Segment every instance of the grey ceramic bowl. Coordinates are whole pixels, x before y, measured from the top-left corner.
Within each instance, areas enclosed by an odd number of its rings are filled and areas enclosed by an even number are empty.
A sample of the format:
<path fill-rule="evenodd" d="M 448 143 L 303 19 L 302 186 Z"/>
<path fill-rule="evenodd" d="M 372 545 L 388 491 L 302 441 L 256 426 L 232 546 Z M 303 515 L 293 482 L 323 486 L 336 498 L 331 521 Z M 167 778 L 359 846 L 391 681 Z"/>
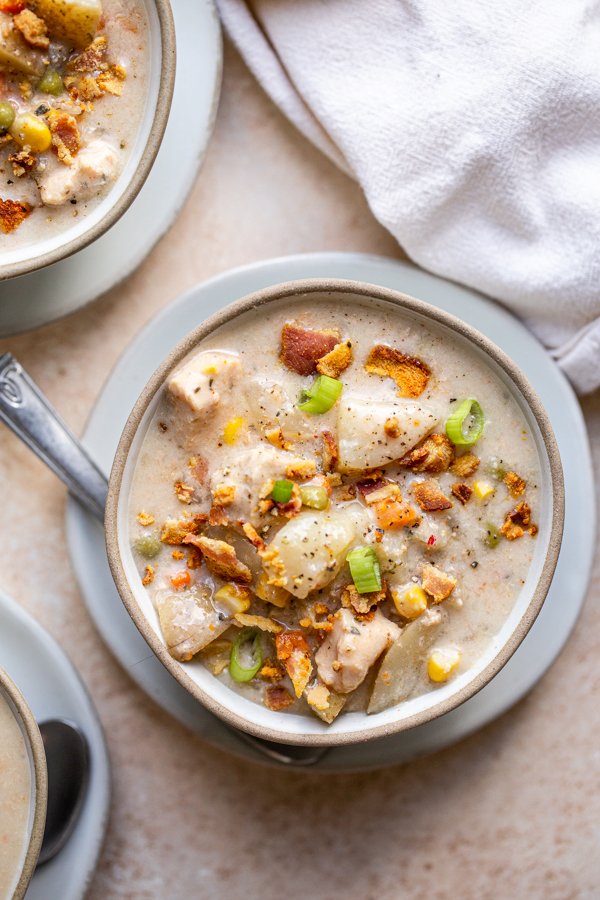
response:
<path fill-rule="evenodd" d="M 24 896 L 36 866 L 43 838 L 47 803 L 47 776 L 45 752 L 40 732 L 32 713 L 23 696 L 5 671 L 0 668 L 0 694 L 10 707 L 22 733 L 30 763 L 31 783 L 29 820 L 26 835 L 26 849 L 14 873 L 14 893 L 11 900 L 20 900 Z"/>
<path fill-rule="evenodd" d="M 151 378 L 130 414 L 119 444 L 111 474 L 106 515 L 106 535 L 109 560 L 115 582 L 125 606 L 142 635 L 165 667 L 196 699 L 229 724 L 265 739 L 296 744 L 329 746 L 366 741 L 409 729 L 444 715 L 483 688 L 506 663 L 527 634 L 542 606 L 550 585 L 558 557 L 563 529 L 564 497 L 562 469 L 553 430 L 539 398 L 515 363 L 486 337 L 457 318 L 422 301 L 391 290 L 359 282 L 318 279 L 277 285 L 239 300 L 209 318 L 178 345 Z M 341 302 L 370 298 L 396 307 L 403 314 L 447 331 L 454 341 L 458 341 L 485 360 L 519 405 L 535 440 L 541 467 L 542 507 L 539 512 L 539 531 L 533 560 L 526 583 L 492 649 L 463 676 L 433 691 L 375 715 L 353 712 L 340 715 L 329 727 L 313 716 L 271 711 L 236 694 L 199 663 L 179 663 L 169 655 L 162 639 L 158 619 L 140 579 L 130 547 L 127 510 L 130 485 L 141 443 L 170 372 L 210 334 L 223 324 L 272 303 L 295 300 L 301 310 L 303 299 L 317 294 Z"/>
<path fill-rule="evenodd" d="M 174 25 L 169 0 L 141 0 L 147 14 L 150 36 L 148 102 L 134 145 L 124 169 L 98 207 L 80 220 L 66 231 L 60 231 L 51 239 L 44 240 L 43 245 L 33 244 L 24 248 L 11 250 L 4 245 L 0 254 L 0 281 L 40 269 L 78 252 L 101 236 L 124 214 L 139 192 L 149 174 L 161 144 L 169 115 L 175 79 L 176 57 L 176 43 Z"/>

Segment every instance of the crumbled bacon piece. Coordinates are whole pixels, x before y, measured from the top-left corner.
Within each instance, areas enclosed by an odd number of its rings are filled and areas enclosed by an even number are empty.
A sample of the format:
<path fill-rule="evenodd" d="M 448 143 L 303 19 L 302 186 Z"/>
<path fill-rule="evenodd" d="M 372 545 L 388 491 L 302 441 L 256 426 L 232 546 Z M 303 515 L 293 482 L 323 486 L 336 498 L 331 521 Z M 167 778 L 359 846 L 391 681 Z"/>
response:
<path fill-rule="evenodd" d="M 369 502 L 368 497 L 373 494 L 377 495 L 383 488 L 389 485 L 395 484 L 388 479 L 382 478 L 375 480 L 364 480 L 356 483 L 356 487 L 363 498 Z M 400 491 L 396 484 L 396 488 Z M 370 501 L 375 503 L 375 500 Z"/>
<path fill-rule="evenodd" d="M 305 654 L 309 654 L 310 650 L 307 642 L 302 632 L 289 630 L 291 631 L 285 631 L 278 635 L 276 639 L 276 644 L 277 658 L 281 661 L 287 661 L 295 651 L 299 651 Z"/>
<path fill-rule="evenodd" d="M 328 431 L 322 431 L 321 435 L 323 443 L 322 453 L 323 471 L 326 472 L 332 472 L 335 468 L 339 459 L 339 453 L 337 443 L 332 433 Z"/>
<path fill-rule="evenodd" d="M 32 208 L 27 202 L 14 201 L 10 199 L 4 200 L 0 198 L 0 230 L 5 234 L 9 234 L 17 229 L 28 216 L 31 212 Z"/>
<path fill-rule="evenodd" d="M 531 522 L 531 509 L 527 503 L 521 502 L 512 510 L 506 514 L 505 520 L 500 530 L 507 540 L 511 541 L 522 537 L 527 530 L 532 537 L 538 532 L 538 527 Z"/>
<path fill-rule="evenodd" d="M 304 328 L 293 323 L 285 323 L 282 329 L 280 359 L 285 366 L 300 375 L 309 375 L 316 371 L 317 361 L 334 349 L 339 339 L 339 333 L 331 331 L 318 331 Z"/>
<path fill-rule="evenodd" d="M 387 595 L 387 586 L 384 580 L 381 590 L 362 594 L 359 593 L 353 584 L 346 585 L 342 593 L 341 599 L 342 607 L 351 608 L 358 614 L 367 614 L 376 606 L 385 600 Z"/>
<path fill-rule="evenodd" d="M 208 462 L 206 458 L 200 455 L 189 458 L 188 465 L 194 478 L 200 485 L 204 485 L 206 481 L 208 473 Z"/>
<path fill-rule="evenodd" d="M 428 564 L 423 567 L 422 572 L 422 588 L 433 598 L 434 602 L 439 603 L 448 598 L 456 586 L 457 582 L 456 578 L 444 572 L 435 566 Z"/>
<path fill-rule="evenodd" d="M 392 378 L 398 386 L 400 395 L 415 398 L 420 396 L 426 388 L 431 373 L 428 366 L 420 359 L 407 355 L 396 349 L 387 345 L 379 344 L 371 348 L 365 364 L 365 370 L 369 373 Z"/>
<path fill-rule="evenodd" d="M 445 495 L 436 481 L 432 479 L 412 484 L 412 490 L 415 498 L 421 509 L 427 512 L 445 510 L 451 508 L 453 504 Z"/>
<path fill-rule="evenodd" d="M 248 539 L 257 550 L 264 550 L 266 546 L 265 541 L 260 536 L 252 524 L 246 521 L 242 526 L 242 530 Z"/>
<path fill-rule="evenodd" d="M 225 507 L 231 505 L 234 501 L 236 496 L 237 490 L 236 486 L 232 484 L 220 483 L 214 488 L 212 492 L 214 504 L 221 507 Z"/>
<path fill-rule="evenodd" d="M 32 11 L 28 9 L 24 9 L 13 17 L 13 22 L 14 26 L 20 33 L 27 44 L 37 49 L 44 50 L 48 49 L 49 45 L 48 30 L 45 22 Z"/>
<path fill-rule="evenodd" d="M 27 148 L 8 155 L 8 161 L 11 163 L 15 177 L 22 177 L 32 171 L 37 164 L 37 157 L 31 153 Z"/>
<path fill-rule="evenodd" d="M 179 520 L 169 519 L 164 522 L 161 533 L 160 540 L 164 543 L 171 545 L 178 545 L 183 544 L 186 536 L 197 534 L 200 530 L 201 526 L 208 521 L 208 515 L 199 513 L 193 516 L 193 518 Z"/>
<path fill-rule="evenodd" d="M 51 110 L 48 115 L 48 122 L 50 130 L 52 134 L 52 144 L 56 151 L 60 161 L 67 165 L 72 165 L 74 157 L 80 149 L 80 136 L 78 126 L 75 117 L 65 112 L 56 110 Z"/>
<path fill-rule="evenodd" d="M 199 549 L 206 561 L 207 567 L 213 574 L 226 579 L 246 584 L 252 583 L 252 574 L 249 568 L 238 559 L 234 548 L 225 541 L 212 539 L 205 536 L 198 537 L 191 533 L 183 539 L 183 544 L 191 544 Z"/>
<path fill-rule="evenodd" d="M 292 444 L 286 440 L 280 427 L 276 427 L 266 431 L 265 434 L 265 438 L 274 446 L 283 450 L 292 450 Z"/>
<path fill-rule="evenodd" d="M 471 452 L 468 452 L 456 458 L 450 467 L 450 471 L 455 475 L 461 478 L 467 478 L 474 474 L 480 463 L 480 459 Z"/>
<path fill-rule="evenodd" d="M 399 460 L 399 464 L 418 472 L 440 473 L 447 470 L 453 461 L 455 454 L 454 446 L 446 435 L 438 434 L 432 434 L 416 447 Z"/>
<path fill-rule="evenodd" d="M 138 513 L 137 518 L 138 523 L 143 527 L 147 527 L 155 523 L 155 516 L 143 510 Z"/>
<path fill-rule="evenodd" d="M 464 505 L 468 502 L 472 495 L 473 489 L 465 483 L 456 483 L 452 485 L 451 490 L 452 494 Z"/>
<path fill-rule="evenodd" d="M 313 477 L 317 472 L 315 460 L 299 460 L 299 461 L 291 464 L 286 467 L 286 478 L 292 480 L 305 480 Z"/>
<path fill-rule="evenodd" d="M 284 671 L 276 662 L 269 658 L 264 660 L 263 665 L 258 674 L 262 678 L 266 680 L 270 680 L 274 682 L 279 681 L 284 677 Z"/>
<path fill-rule="evenodd" d="M 68 70 L 83 73 L 89 73 L 97 71 L 105 67 L 105 60 L 108 42 L 106 36 L 100 35 L 83 51 L 69 60 L 67 66 Z"/>
<path fill-rule="evenodd" d="M 504 482 L 508 488 L 510 493 L 513 498 L 517 499 L 526 491 L 526 481 L 520 477 L 515 471 L 508 471 L 504 477 Z"/>
<path fill-rule="evenodd" d="M 283 626 L 276 622 L 270 617 L 240 612 L 235 614 L 234 619 L 239 626 L 244 627 L 258 628 L 266 633 L 279 634 L 282 630 Z"/>
<path fill-rule="evenodd" d="M 79 78 L 72 77 L 65 79 L 65 85 L 72 98 L 79 99 L 88 102 L 94 101 L 103 95 L 103 91 L 94 77 L 90 75 L 83 75 Z"/>
<path fill-rule="evenodd" d="M 285 709 L 291 705 L 294 701 L 294 699 L 285 688 L 278 686 L 267 687 L 265 694 L 265 704 L 271 711 L 280 711 Z"/>
<path fill-rule="evenodd" d="M 301 696 L 309 681 L 312 673 L 312 666 L 309 646 L 302 632 L 298 631 L 284 631 L 276 636 L 275 642 L 278 660 L 282 661 L 292 682 L 297 698 Z"/>
<path fill-rule="evenodd" d="M 229 521 L 226 511 L 221 505 L 213 504 L 209 510 L 208 523 L 213 527 L 225 526 L 228 525 Z"/>
<path fill-rule="evenodd" d="M 174 490 L 178 500 L 182 503 L 188 505 L 192 502 L 193 498 L 194 490 L 193 486 L 187 484 L 180 480 L 174 482 Z"/>
<path fill-rule="evenodd" d="M 334 378 L 338 378 L 340 374 L 348 368 L 352 361 L 352 345 L 350 341 L 345 341 L 335 345 L 331 351 L 320 358 L 316 364 L 316 369 L 318 373 Z"/>
<path fill-rule="evenodd" d="M 97 76 L 96 81 L 97 85 L 102 92 L 108 93 L 114 96 L 121 96 L 123 89 L 123 83 L 126 78 L 126 73 L 122 65 L 113 65 L 107 70 L 102 72 Z"/>

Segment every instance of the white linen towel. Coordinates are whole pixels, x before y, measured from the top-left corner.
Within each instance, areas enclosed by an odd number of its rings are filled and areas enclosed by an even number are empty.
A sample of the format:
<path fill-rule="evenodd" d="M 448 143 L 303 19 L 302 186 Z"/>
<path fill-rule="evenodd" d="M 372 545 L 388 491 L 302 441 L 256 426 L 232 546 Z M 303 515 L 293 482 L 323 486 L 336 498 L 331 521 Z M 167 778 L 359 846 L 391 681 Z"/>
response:
<path fill-rule="evenodd" d="M 303 133 L 361 184 L 374 214 L 416 263 L 428 270 L 477 289 L 497 299 L 523 318 L 552 352 L 578 391 L 587 393 L 600 385 L 600 3 L 595 0 L 336 0 L 217 0 L 224 26 L 263 87 Z"/>

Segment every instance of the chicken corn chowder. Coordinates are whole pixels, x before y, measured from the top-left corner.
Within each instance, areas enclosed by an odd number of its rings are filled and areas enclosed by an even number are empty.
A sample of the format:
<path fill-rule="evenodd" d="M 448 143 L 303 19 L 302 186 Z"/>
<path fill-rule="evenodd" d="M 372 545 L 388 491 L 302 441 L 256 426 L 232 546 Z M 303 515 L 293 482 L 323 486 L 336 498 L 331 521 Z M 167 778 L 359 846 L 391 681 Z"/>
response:
<path fill-rule="evenodd" d="M 247 313 L 214 331 L 169 377 L 137 458 L 129 502 L 131 543 L 141 579 L 152 600 L 169 654 L 182 663 L 196 658 L 231 689 L 272 710 L 314 714 L 329 724 L 345 710 L 378 712 L 439 687 L 473 665 L 486 650 L 508 616 L 525 581 L 535 548 L 540 469 L 534 441 L 519 408 L 492 370 L 452 335 L 375 301 L 340 305 L 324 299 L 302 305 L 284 304 Z"/>
<path fill-rule="evenodd" d="M 133 146 L 146 103 L 148 72 L 148 22 L 141 0 L 0 0 L 0 240 L 7 249 L 21 248 L 63 232 L 100 203 L 118 177 Z"/>

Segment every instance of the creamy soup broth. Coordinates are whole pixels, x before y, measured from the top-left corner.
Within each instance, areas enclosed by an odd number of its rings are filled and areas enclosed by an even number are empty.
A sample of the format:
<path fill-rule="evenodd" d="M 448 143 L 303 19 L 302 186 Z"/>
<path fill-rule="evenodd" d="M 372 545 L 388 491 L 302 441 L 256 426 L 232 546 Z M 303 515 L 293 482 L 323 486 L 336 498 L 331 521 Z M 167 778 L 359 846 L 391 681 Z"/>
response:
<path fill-rule="evenodd" d="M 447 333 L 376 302 L 335 304 L 322 299 L 297 305 L 272 305 L 232 321 L 205 340 L 168 383 L 141 447 L 130 498 L 131 538 L 141 577 L 157 609 L 170 653 L 181 660 L 196 658 L 233 689 L 270 708 L 312 712 L 329 721 L 342 709 L 368 708 L 371 713 L 438 687 L 478 661 L 506 620 L 525 581 L 536 543 L 540 472 L 534 441 L 516 401 L 479 355 Z M 333 372 L 344 387 L 330 410 L 317 415 L 298 409 L 300 392 L 310 388 L 319 372 L 301 374 L 282 363 L 282 330 L 287 324 L 302 332 L 334 332 Z M 455 446 L 445 433 L 445 422 L 466 398 L 476 398 L 485 418 L 483 433 L 472 446 Z M 249 572 L 238 582 L 242 598 L 218 598 L 219 589 L 237 582 L 210 557 L 218 545 L 203 545 L 203 536 L 229 543 Z M 382 589 L 358 594 L 346 557 L 352 549 L 362 549 L 378 569 Z M 231 651 L 241 626 L 256 629 L 236 651 L 251 666 L 256 660 L 253 634 L 262 646 L 262 665 L 248 682 L 232 678 Z M 406 356 L 407 384 L 380 372 L 390 362 L 382 347 L 392 349 L 391 370 Z M 293 496 L 286 503 L 273 501 L 273 481 L 292 482 Z M 320 503 L 325 487 L 326 509 L 306 507 L 299 492 L 313 502 L 314 486 Z M 319 573 L 319 559 L 328 543 L 327 571 Z M 399 661 L 389 648 L 411 645 Z M 351 363 L 337 374 L 335 354 L 343 361 Z M 301 560 L 288 562 L 293 545 Z"/>
<path fill-rule="evenodd" d="M 0 898 L 10 898 L 19 879 L 27 849 L 29 819 L 30 815 L 31 771 L 29 757 L 21 729 L 7 701 L 0 693 Z"/>

